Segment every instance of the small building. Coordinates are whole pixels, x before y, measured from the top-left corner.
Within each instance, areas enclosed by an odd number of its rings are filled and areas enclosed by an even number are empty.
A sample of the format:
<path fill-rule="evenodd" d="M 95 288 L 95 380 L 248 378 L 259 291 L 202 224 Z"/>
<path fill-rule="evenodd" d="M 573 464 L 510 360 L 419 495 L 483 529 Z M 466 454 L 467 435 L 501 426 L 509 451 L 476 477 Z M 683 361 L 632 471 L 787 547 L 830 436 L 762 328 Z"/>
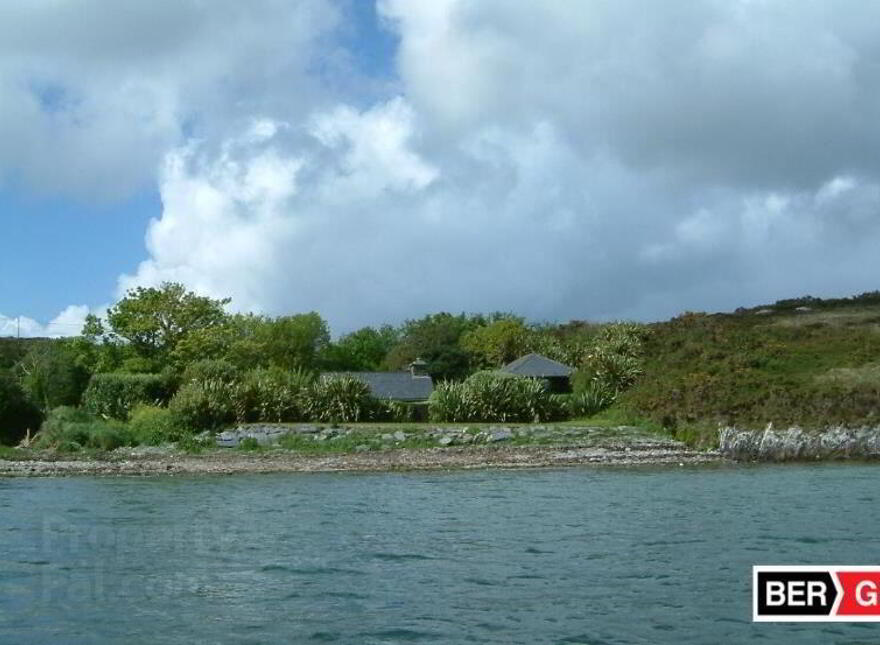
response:
<path fill-rule="evenodd" d="M 564 364 L 537 353 L 530 353 L 500 368 L 500 372 L 521 377 L 541 379 L 547 382 L 550 390 L 559 393 L 571 391 L 570 379 L 575 370 Z"/>
<path fill-rule="evenodd" d="M 388 372 L 337 372 L 325 374 L 325 376 L 335 375 L 350 376 L 363 382 L 369 387 L 371 395 L 377 399 L 413 403 L 426 402 L 433 391 L 433 382 L 431 377 L 425 370 L 427 364 L 420 359 L 416 359 L 410 366 L 408 371 Z"/>

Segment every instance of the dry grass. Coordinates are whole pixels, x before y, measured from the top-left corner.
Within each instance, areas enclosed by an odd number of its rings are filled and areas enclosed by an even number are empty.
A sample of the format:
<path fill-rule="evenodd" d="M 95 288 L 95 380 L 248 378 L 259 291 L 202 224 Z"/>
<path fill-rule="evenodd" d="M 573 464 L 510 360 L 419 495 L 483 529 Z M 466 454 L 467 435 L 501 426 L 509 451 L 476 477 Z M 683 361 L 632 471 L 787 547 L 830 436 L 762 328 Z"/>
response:
<path fill-rule="evenodd" d="M 823 326 L 842 328 L 858 326 L 863 329 L 870 328 L 876 331 L 880 331 L 880 317 L 877 307 L 854 307 L 838 310 L 820 310 L 800 313 L 781 317 L 775 317 L 770 324 L 777 326 L 786 327 Z"/>
<path fill-rule="evenodd" d="M 834 368 L 830 369 L 825 373 L 817 377 L 816 380 L 821 383 L 830 383 L 843 386 L 851 386 L 880 385 L 880 363 L 871 363 L 859 367 L 847 368 Z"/>

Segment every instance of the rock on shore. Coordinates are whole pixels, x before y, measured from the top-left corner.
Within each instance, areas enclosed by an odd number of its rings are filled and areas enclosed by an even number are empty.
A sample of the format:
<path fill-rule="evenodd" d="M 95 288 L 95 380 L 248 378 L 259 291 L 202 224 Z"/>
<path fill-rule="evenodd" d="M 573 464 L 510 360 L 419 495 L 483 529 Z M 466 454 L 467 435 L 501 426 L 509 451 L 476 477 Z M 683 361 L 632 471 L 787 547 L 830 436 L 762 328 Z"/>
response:
<path fill-rule="evenodd" d="M 693 451 L 676 442 L 659 441 L 632 444 L 614 443 L 595 447 L 535 445 L 516 446 L 505 443 L 437 448 L 355 452 L 329 455 L 306 455 L 280 450 L 250 453 L 237 450 L 215 450 L 199 455 L 140 453 L 133 451 L 100 459 L 80 459 L 66 458 L 13 461 L 0 460 L 0 476 L 133 475 L 217 474 L 291 472 L 376 471 L 562 467 L 584 465 L 678 465 L 711 463 L 720 461 L 718 453 Z"/>
<path fill-rule="evenodd" d="M 771 425 L 762 431 L 744 430 L 731 427 L 723 428 L 720 432 L 719 451 L 724 457 L 740 461 L 781 461 L 827 459 L 880 459 L 880 428 L 866 428 L 856 429 L 839 427 L 826 429 L 822 431 L 807 431 L 796 427 L 778 430 L 774 430 Z"/>

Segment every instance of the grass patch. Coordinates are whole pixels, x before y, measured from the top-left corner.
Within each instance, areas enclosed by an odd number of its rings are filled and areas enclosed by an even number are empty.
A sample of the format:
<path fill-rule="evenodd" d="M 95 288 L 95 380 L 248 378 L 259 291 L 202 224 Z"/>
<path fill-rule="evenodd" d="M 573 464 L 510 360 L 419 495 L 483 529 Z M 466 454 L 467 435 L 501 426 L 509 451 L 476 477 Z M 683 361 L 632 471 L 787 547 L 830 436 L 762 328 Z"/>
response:
<path fill-rule="evenodd" d="M 249 452 L 257 452 L 265 450 L 265 449 L 255 438 L 251 437 L 246 437 L 240 441 L 237 447 L 239 450 Z"/>

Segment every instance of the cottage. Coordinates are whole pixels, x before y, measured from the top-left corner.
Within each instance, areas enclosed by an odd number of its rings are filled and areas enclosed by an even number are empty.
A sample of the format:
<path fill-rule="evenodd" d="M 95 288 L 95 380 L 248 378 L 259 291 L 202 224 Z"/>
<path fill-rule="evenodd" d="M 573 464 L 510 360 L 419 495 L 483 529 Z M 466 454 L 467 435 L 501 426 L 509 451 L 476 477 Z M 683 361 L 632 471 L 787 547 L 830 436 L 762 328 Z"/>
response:
<path fill-rule="evenodd" d="M 500 369 L 501 372 L 522 377 L 546 380 L 551 391 L 556 392 L 569 392 L 571 388 L 570 379 L 574 369 L 557 361 L 536 353 L 530 353 L 506 365 Z"/>
<path fill-rule="evenodd" d="M 365 383 L 370 389 L 371 395 L 377 399 L 413 403 L 423 402 L 427 401 L 433 391 L 433 385 L 432 378 L 425 370 L 427 363 L 417 358 L 410 366 L 409 371 L 389 372 L 335 372 L 327 375 L 341 375 L 353 377 Z"/>

